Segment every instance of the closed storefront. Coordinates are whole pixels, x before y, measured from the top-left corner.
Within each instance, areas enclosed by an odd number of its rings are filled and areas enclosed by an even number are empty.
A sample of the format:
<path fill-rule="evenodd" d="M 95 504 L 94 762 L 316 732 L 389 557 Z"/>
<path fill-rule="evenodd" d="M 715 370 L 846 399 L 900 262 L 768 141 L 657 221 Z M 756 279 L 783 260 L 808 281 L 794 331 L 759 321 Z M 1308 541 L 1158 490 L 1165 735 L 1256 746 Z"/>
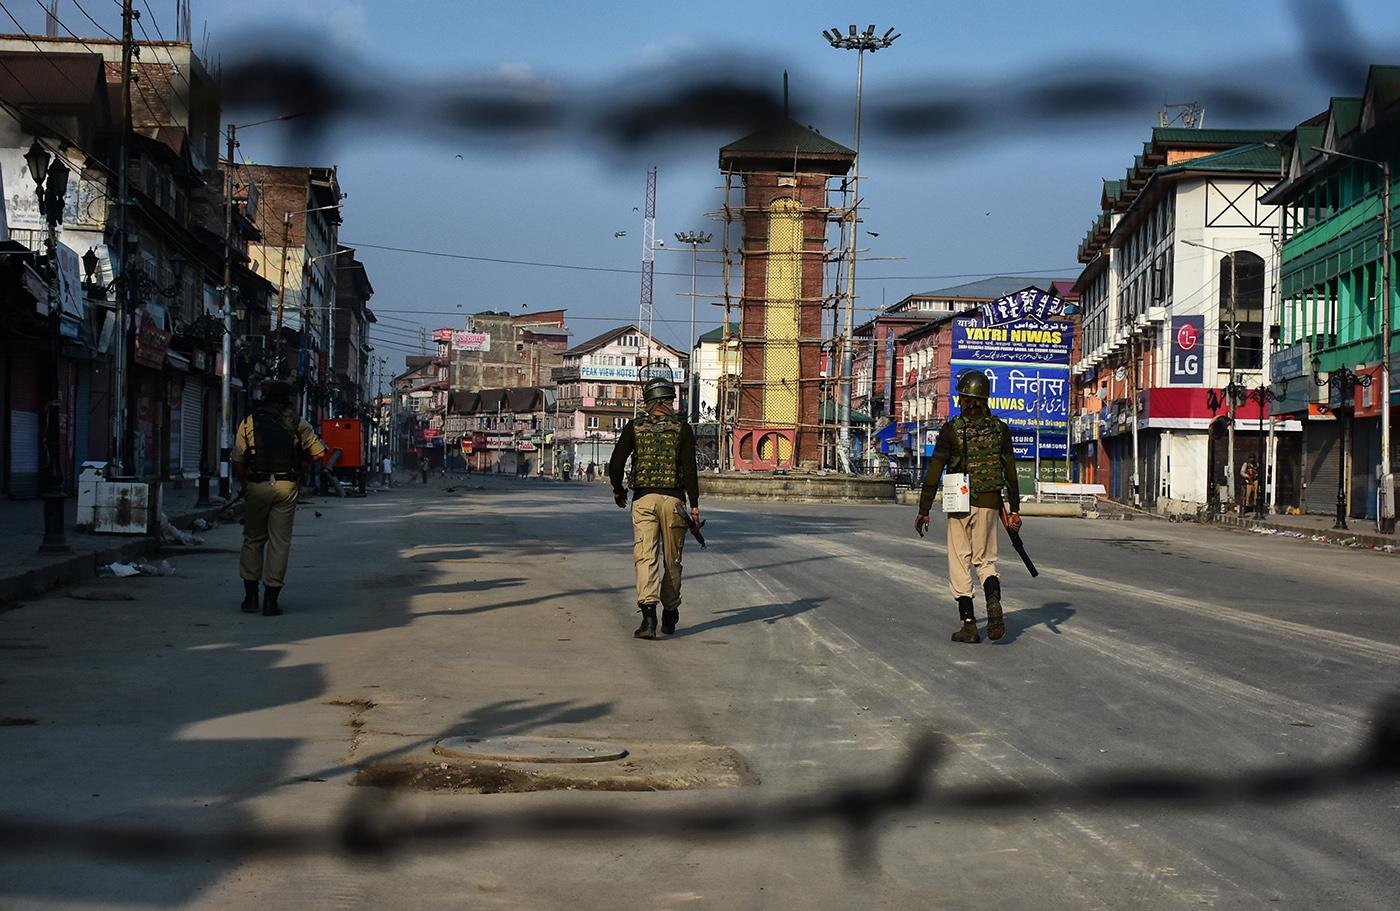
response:
<path fill-rule="evenodd" d="M 172 466 L 172 474 L 178 473 L 186 477 L 197 477 L 200 471 L 204 423 L 204 386 L 198 379 L 189 376 L 183 385 L 179 406 L 179 443 L 178 452 L 172 447 L 172 460 L 178 460 L 178 466 Z"/>
<path fill-rule="evenodd" d="M 9 496 L 17 499 L 38 497 L 40 490 L 40 436 L 42 401 L 40 363 L 39 359 L 22 355 L 13 355 L 9 365 L 8 388 L 9 423 L 6 443 L 8 452 L 6 486 Z"/>
<path fill-rule="evenodd" d="M 1334 514 L 1336 507 L 1336 496 L 1341 467 L 1340 422 L 1336 420 L 1323 420 L 1309 419 L 1305 427 L 1306 447 L 1306 467 L 1303 511 L 1311 513 Z"/>

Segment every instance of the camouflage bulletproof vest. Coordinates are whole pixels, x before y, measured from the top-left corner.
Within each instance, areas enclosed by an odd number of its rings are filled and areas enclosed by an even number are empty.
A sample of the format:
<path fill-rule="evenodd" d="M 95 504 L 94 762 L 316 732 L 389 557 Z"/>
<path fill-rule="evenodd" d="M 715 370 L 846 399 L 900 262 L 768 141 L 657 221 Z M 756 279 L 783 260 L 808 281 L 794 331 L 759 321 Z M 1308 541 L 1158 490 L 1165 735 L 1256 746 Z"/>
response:
<path fill-rule="evenodd" d="M 961 415 L 955 419 L 955 429 L 958 443 L 963 449 L 963 467 L 970 477 L 970 489 L 973 494 L 999 492 L 1005 484 L 1002 462 L 1003 425 L 1001 421 L 993 416 L 969 419 Z"/>
<path fill-rule="evenodd" d="M 676 416 L 665 416 L 658 418 L 643 416 L 633 421 L 632 425 L 635 437 L 635 448 L 632 459 L 631 488 L 636 489 L 656 488 L 661 489 L 672 489 L 682 487 L 682 482 L 679 467 L 679 454 L 682 424 Z"/>
<path fill-rule="evenodd" d="M 253 428 L 252 462 L 254 471 L 264 473 L 290 473 L 298 470 L 299 450 L 296 436 L 288 425 L 294 418 L 284 410 L 268 408 L 260 408 L 252 414 Z"/>

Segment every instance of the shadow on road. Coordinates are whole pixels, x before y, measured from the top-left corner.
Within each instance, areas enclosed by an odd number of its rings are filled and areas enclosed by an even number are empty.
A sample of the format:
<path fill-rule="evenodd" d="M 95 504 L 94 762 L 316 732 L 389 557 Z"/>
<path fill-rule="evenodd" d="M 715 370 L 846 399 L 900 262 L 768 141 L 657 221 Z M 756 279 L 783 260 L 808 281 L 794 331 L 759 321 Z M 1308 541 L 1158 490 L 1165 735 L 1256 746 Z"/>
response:
<path fill-rule="evenodd" d="M 825 599 L 820 597 L 811 599 L 799 599 L 789 603 L 772 603 L 712 612 L 717 617 L 692 626 L 679 626 L 673 637 L 684 637 L 726 627 L 755 622 L 774 624 L 783 619 L 790 618 L 817 608 Z M 682 624 L 686 613 L 682 610 Z"/>
<path fill-rule="evenodd" d="M 1073 616 L 1077 612 L 1070 604 L 1063 602 L 1048 602 L 1037 608 L 1018 610 L 1005 614 L 1006 634 L 999 644 L 1009 644 L 1015 641 L 1021 633 L 1037 625 L 1043 625 L 1053 633 L 1060 634 L 1059 625 Z"/>

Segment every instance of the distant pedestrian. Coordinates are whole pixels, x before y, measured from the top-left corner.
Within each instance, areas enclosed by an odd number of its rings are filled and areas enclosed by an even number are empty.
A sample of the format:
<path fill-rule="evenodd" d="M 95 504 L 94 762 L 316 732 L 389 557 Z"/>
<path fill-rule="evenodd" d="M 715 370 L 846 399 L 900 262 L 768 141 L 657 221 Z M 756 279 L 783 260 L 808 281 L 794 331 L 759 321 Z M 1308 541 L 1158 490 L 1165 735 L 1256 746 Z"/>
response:
<path fill-rule="evenodd" d="M 1010 509 L 1004 520 L 1010 530 L 1020 531 L 1019 490 L 1010 431 L 1006 424 L 991 413 L 988 406 L 989 380 L 983 372 L 967 369 L 957 379 L 961 415 L 943 424 L 923 484 L 915 530 L 922 537 L 929 526 L 929 512 L 941 477 L 945 485 L 954 481 L 967 486 L 968 509 L 947 514 L 947 544 L 951 593 L 956 599 L 961 626 L 952 636 L 953 642 L 980 643 L 973 605 L 974 584 L 969 564 L 976 570 L 986 598 L 988 639 L 999 640 L 1005 633 L 999 577 L 996 564 L 998 553 L 998 526 L 1005 501 Z"/>
<path fill-rule="evenodd" d="M 428 482 L 429 464 L 425 456 L 420 459 L 419 465 L 421 478 L 421 481 L 425 486 Z"/>
<path fill-rule="evenodd" d="M 1239 472 L 1243 490 L 1242 513 L 1253 509 L 1256 505 L 1259 491 L 1260 467 L 1256 455 L 1250 454 L 1246 459 Z"/>
<path fill-rule="evenodd" d="M 328 450 L 307 421 L 298 419 L 294 413 L 291 386 L 284 382 L 268 382 L 263 385 L 262 398 L 256 410 L 241 423 L 236 436 L 233 467 L 236 475 L 243 485 L 245 509 L 240 569 L 245 591 L 242 610 L 250 614 L 259 611 L 258 582 L 264 581 L 261 611 L 264 616 L 280 615 L 279 597 L 285 580 L 298 495 L 298 475 L 305 453 L 316 459 L 324 458 Z"/>
<path fill-rule="evenodd" d="M 698 526 L 700 516 L 694 433 L 689 424 L 675 414 L 672 406 L 676 393 L 672 380 L 656 376 L 643 384 L 644 414 L 629 422 L 621 432 L 607 469 L 616 504 L 623 509 L 629 505 L 623 478 L 631 458 L 629 486 L 632 491 L 631 512 L 634 537 L 637 601 L 643 620 L 633 636 L 643 639 L 657 638 L 657 605 L 662 605 L 661 631 L 669 635 L 676 630 L 681 600 L 682 554 L 687 525 L 684 500 L 689 499 L 689 521 Z"/>
<path fill-rule="evenodd" d="M 589 462 L 586 469 L 586 480 L 589 482 L 593 482 L 595 478 L 596 467 L 594 462 Z"/>
<path fill-rule="evenodd" d="M 382 466 L 383 481 L 386 487 L 392 487 L 392 475 L 393 473 L 392 460 L 389 456 L 383 457 Z"/>

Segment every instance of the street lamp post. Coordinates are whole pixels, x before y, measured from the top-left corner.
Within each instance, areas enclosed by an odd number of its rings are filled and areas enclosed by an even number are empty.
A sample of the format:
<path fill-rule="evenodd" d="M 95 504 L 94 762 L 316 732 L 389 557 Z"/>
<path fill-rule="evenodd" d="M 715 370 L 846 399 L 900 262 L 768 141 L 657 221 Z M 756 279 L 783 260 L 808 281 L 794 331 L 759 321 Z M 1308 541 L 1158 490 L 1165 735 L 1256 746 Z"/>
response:
<path fill-rule="evenodd" d="M 674 235 L 678 242 L 690 245 L 692 249 L 692 261 L 690 299 L 690 346 L 688 354 L 688 376 L 687 385 L 689 404 L 688 410 L 691 423 L 698 421 L 698 404 L 697 399 L 698 383 L 694 362 L 696 341 L 695 322 L 696 280 L 697 273 L 698 251 L 700 245 L 709 243 L 712 238 L 711 234 L 698 231 L 679 232 Z"/>
<path fill-rule="evenodd" d="M 36 139 L 24 157 L 35 182 L 40 211 L 47 225 L 47 247 L 49 270 L 49 323 L 51 354 L 47 380 L 45 416 L 45 440 L 44 533 L 39 548 L 40 554 L 59 554 L 71 552 L 65 537 L 65 505 L 64 478 L 59 450 L 61 445 L 59 430 L 61 384 L 61 302 L 57 228 L 62 219 L 69 176 L 67 164 L 61 157 L 52 157 Z"/>
<path fill-rule="evenodd" d="M 1333 530 L 1347 530 L 1345 485 L 1347 480 L 1347 439 L 1350 422 L 1347 418 L 1347 411 L 1357 386 L 1365 388 L 1372 384 L 1372 376 L 1358 374 L 1342 365 L 1323 376 L 1320 367 L 1320 359 L 1315 357 L 1312 364 L 1315 384 L 1329 388 L 1329 399 L 1334 384 L 1338 394 L 1338 407 L 1341 412 L 1340 445 L 1337 494 L 1336 499 L 1336 517 Z"/>
<path fill-rule="evenodd" d="M 842 336 L 842 370 L 841 403 L 839 411 L 839 436 L 838 457 L 846 471 L 850 471 L 850 443 L 851 425 L 850 416 L 852 391 L 854 307 L 859 195 L 859 171 L 861 108 L 863 81 L 863 56 L 867 51 L 872 53 L 889 47 L 899 36 L 892 27 L 880 36 L 876 35 L 873 23 L 862 34 L 853 23 L 845 35 L 836 27 L 822 34 L 833 48 L 858 51 L 853 160 L 851 184 L 851 204 L 849 208 L 849 261 L 847 275 L 846 303 Z"/>
<path fill-rule="evenodd" d="M 1259 435 L 1258 448 L 1260 455 L 1259 460 L 1262 474 L 1259 480 L 1259 489 L 1256 494 L 1255 515 L 1261 520 L 1267 518 L 1270 503 L 1272 443 L 1273 415 L 1269 416 L 1270 424 L 1267 447 L 1264 431 L 1265 408 L 1270 402 L 1278 400 L 1282 397 L 1269 386 L 1262 384 L 1248 392 L 1248 397 L 1259 405 Z"/>
<path fill-rule="evenodd" d="M 1381 247 L 1382 273 L 1381 306 L 1382 315 L 1381 340 L 1381 470 L 1380 484 L 1381 500 L 1378 515 L 1379 530 L 1383 533 L 1394 533 L 1396 526 L 1396 514 L 1391 454 L 1391 382 L 1390 375 L 1393 326 L 1392 315 L 1391 189 L 1392 181 L 1389 161 L 1376 160 L 1314 146 L 1316 152 L 1374 165 L 1381 169 L 1382 241 Z"/>

